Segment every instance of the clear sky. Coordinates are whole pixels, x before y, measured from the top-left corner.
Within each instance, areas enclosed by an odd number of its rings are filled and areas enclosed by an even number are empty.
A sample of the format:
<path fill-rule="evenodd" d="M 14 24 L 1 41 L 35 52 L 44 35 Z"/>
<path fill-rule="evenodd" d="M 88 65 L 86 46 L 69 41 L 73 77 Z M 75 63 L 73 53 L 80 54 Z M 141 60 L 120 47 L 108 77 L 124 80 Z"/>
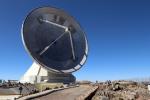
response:
<path fill-rule="evenodd" d="M 150 76 L 150 2 L 147 0 L 85 0 L 25 0 L 0 0 L 0 79 L 19 79 L 27 70 L 33 62 L 32 60 L 25 50 L 22 43 L 21 34 L 21 26 L 23 21 L 28 13 L 33 9 L 42 6 L 52 6 L 63 9 L 74 17 L 80 23 L 87 35 L 89 46 L 89 54 L 88 59 L 85 65 L 78 71 L 74 73 L 78 80 L 89 80 L 93 81 L 97 80 L 118 79 L 126 79 L 140 77 L 146 77 Z"/>

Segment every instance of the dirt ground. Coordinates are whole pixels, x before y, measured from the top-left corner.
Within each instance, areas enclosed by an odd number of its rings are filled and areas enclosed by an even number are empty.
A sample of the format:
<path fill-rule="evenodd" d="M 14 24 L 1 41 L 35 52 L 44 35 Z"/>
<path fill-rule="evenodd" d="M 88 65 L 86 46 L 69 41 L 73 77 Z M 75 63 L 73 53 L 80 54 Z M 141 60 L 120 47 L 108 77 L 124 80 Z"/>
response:
<path fill-rule="evenodd" d="M 103 84 L 99 84 L 99 88 L 96 93 L 94 97 L 93 96 L 92 100 L 150 100 L 150 93 L 147 88 L 147 85 L 141 84 L 143 83 L 129 82 L 113 82 L 115 83 Z"/>
<path fill-rule="evenodd" d="M 37 98 L 33 99 L 34 100 L 76 100 L 74 99 L 84 93 L 90 89 L 90 87 L 86 86 L 78 86 L 80 87 L 66 89 L 64 90 L 59 91 L 51 93 L 51 94 Z"/>

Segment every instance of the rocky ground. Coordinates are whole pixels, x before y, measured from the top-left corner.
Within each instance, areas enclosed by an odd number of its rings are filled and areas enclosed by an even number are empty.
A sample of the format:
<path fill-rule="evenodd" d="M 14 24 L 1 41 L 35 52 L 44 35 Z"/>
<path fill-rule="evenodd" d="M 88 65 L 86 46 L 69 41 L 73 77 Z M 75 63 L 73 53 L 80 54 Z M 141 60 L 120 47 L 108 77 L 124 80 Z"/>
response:
<path fill-rule="evenodd" d="M 140 83 L 126 81 L 123 81 L 119 82 L 115 82 L 99 83 L 98 85 L 99 87 L 96 93 L 93 97 L 92 100 L 150 100 L 150 93 L 147 88 L 147 85 Z"/>

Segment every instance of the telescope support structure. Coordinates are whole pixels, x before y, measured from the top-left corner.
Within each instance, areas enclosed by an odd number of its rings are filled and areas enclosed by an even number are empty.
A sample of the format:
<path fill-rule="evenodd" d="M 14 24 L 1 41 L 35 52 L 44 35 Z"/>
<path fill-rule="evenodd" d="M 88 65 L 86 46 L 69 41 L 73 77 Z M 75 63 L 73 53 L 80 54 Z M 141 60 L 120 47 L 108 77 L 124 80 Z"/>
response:
<path fill-rule="evenodd" d="M 62 74 L 51 72 L 49 71 L 35 62 L 31 65 L 31 66 L 23 76 L 20 80 L 21 83 L 33 83 L 31 84 L 40 83 L 65 83 L 63 84 L 75 83 L 76 79 L 75 76 L 74 76 L 70 73 L 71 74 L 60 73 Z"/>

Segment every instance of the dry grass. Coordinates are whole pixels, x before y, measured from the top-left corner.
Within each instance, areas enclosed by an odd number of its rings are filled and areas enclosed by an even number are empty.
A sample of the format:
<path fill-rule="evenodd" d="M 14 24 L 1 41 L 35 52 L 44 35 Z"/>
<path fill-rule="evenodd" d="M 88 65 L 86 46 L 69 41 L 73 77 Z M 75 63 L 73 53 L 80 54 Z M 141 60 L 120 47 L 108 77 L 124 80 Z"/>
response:
<path fill-rule="evenodd" d="M 63 85 L 63 83 L 39 83 L 35 84 L 35 87 L 40 91 L 42 91 L 46 89 L 47 88 L 51 89 L 58 88 L 62 87 Z"/>

